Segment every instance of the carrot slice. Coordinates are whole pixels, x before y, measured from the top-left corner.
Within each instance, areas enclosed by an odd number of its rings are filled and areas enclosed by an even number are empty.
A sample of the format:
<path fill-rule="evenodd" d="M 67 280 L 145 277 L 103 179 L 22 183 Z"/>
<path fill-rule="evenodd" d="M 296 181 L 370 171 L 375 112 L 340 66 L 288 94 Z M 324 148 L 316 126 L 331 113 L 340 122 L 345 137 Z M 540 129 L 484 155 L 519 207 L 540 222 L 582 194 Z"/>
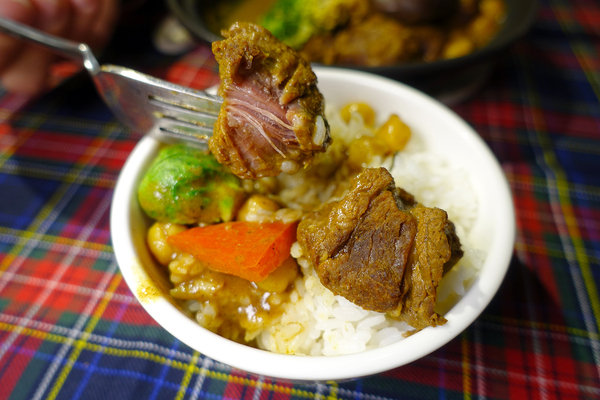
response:
<path fill-rule="evenodd" d="M 213 270 L 237 276 L 255 282 L 261 281 L 282 264 L 290 255 L 290 249 L 296 238 L 297 223 L 283 223 L 279 222 L 265 223 L 237 221 L 192 228 L 168 237 L 168 242 L 177 249 L 192 255 L 204 265 Z"/>

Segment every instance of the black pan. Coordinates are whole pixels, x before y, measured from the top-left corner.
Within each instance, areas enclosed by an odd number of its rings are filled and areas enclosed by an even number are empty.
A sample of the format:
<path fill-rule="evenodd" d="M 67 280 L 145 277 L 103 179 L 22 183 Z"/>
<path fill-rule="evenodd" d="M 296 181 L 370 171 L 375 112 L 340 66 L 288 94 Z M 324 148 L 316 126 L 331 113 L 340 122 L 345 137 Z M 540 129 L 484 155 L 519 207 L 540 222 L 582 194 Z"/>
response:
<path fill-rule="evenodd" d="M 428 62 L 401 63 L 396 65 L 371 67 L 336 65 L 336 67 L 344 67 L 361 70 L 389 77 L 409 84 L 450 102 L 455 98 L 461 98 L 481 85 L 489 73 L 497 55 L 526 34 L 531 27 L 537 16 L 538 5 L 536 0 L 505 0 L 507 7 L 507 18 L 501 29 L 492 41 L 487 45 L 465 56 L 458 58 Z M 176 17 L 198 40 L 210 42 L 221 39 L 220 35 L 210 30 L 204 17 L 219 0 L 166 0 L 169 8 Z"/>

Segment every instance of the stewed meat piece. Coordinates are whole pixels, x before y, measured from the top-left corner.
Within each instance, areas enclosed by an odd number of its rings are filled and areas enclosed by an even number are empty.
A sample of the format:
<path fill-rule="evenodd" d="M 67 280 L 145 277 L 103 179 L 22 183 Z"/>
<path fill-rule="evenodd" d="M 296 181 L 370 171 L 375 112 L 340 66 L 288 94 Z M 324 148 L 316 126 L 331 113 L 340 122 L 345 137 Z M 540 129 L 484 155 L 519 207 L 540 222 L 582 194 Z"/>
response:
<path fill-rule="evenodd" d="M 443 275 L 462 255 L 459 240 L 445 211 L 435 208 L 429 208 L 415 202 L 413 196 L 400 188 L 396 188 L 392 177 L 385 168 L 370 168 L 363 171 L 354 179 L 348 192 L 340 201 L 328 203 L 318 210 L 305 216 L 299 225 L 297 235 L 300 244 L 312 263 L 322 283 L 333 292 L 368 310 L 384 312 L 397 319 L 405 321 L 418 330 L 430 325 L 435 326 L 446 321 L 433 310 L 436 299 L 436 289 Z"/>
<path fill-rule="evenodd" d="M 413 24 L 418 24 L 436 22 L 452 16 L 458 10 L 460 5 L 458 0 L 374 0 L 375 8 L 379 9 L 393 16 L 404 23 Z"/>
<path fill-rule="evenodd" d="M 315 153 L 325 151 L 330 141 L 329 128 L 324 116 L 323 97 L 317 87 L 317 79 L 308 62 L 292 49 L 282 43 L 262 27 L 248 23 L 235 23 L 229 30 L 222 33 L 226 39 L 213 43 L 212 49 L 218 63 L 221 82 L 218 93 L 225 99 L 208 147 L 220 163 L 226 165 L 239 177 L 252 179 L 284 173 L 294 173 L 309 162 Z"/>
<path fill-rule="evenodd" d="M 405 269 L 416 232 L 416 221 L 413 217 L 399 208 L 394 193 L 393 179 L 386 169 L 368 169 L 355 179 L 349 192 L 341 201 L 329 203 L 319 210 L 306 216 L 300 223 L 297 233 L 298 241 L 310 258 L 322 283 L 335 293 L 343 296 L 363 308 L 381 312 L 393 310 L 401 299 L 401 285 Z"/>
<path fill-rule="evenodd" d="M 437 297 L 437 287 L 444 274 L 461 258 L 463 253 L 458 238 L 455 233 L 453 224 L 449 220 L 446 212 L 438 208 L 429 208 L 417 203 L 413 208 L 407 211 L 417 220 L 417 231 L 401 287 L 402 299 L 388 315 L 406 322 L 418 331 L 428 326 L 442 325 L 446 322 L 445 318 L 437 314 L 434 310 Z"/>

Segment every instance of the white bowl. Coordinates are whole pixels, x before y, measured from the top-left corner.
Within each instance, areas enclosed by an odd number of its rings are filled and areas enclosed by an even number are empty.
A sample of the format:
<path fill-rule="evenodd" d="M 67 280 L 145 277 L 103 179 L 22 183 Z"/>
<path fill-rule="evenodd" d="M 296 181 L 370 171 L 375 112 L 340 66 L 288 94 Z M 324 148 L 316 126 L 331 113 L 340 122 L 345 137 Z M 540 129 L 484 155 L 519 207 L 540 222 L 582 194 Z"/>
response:
<path fill-rule="evenodd" d="M 505 275 L 512 255 L 515 235 L 515 219 L 511 193 L 501 167 L 487 146 L 472 128 L 446 107 L 422 93 L 395 81 L 369 74 L 350 70 L 314 68 L 319 80 L 319 87 L 329 105 L 341 105 L 351 101 L 363 101 L 369 103 L 383 116 L 396 111 L 432 151 L 446 155 L 451 164 L 467 172 L 464 178 L 470 180 L 479 205 L 472 236 L 480 238 L 478 246 L 486 255 L 477 277 L 468 290 L 445 315 L 447 324 L 433 328 L 427 328 L 400 341 L 384 347 L 348 355 L 326 357 L 298 356 L 277 354 L 236 343 L 204 329 L 180 310 L 167 294 L 169 283 L 166 275 L 153 260 L 145 244 L 145 232 L 150 222 L 143 214 L 137 203 L 136 187 L 146 168 L 157 153 L 159 142 L 150 135 L 142 139 L 128 158 L 116 185 L 111 212 L 111 230 L 113 247 L 124 279 L 147 312 L 166 330 L 187 345 L 212 359 L 249 372 L 270 377 L 300 381 L 317 381 L 350 379 L 382 372 L 414 361 L 440 348 L 454 338 L 474 321 L 488 304 L 497 291 Z"/>

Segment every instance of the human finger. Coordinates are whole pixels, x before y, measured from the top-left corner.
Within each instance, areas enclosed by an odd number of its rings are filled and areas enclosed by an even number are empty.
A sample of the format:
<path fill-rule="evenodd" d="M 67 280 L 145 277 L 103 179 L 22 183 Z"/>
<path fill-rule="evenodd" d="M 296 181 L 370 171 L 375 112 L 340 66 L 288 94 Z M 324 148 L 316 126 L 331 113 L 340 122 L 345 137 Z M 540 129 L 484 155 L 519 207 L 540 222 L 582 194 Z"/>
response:
<path fill-rule="evenodd" d="M 69 32 L 70 23 L 72 18 L 71 4 L 69 0 L 30 0 L 37 10 L 36 26 L 41 30 L 50 34 L 62 37 L 66 36 Z"/>
<path fill-rule="evenodd" d="M 4 69 L 0 77 L 0 81 L 3 87 L 9 91 L 22 93 L 28 95 L 34 95 L 44 91 L 47 89 L 50 64 L 55 60 L 55 55 L 46 50 L 36 47 L 32 45 L 28 45 L 20 52 L 18 57 Z"/>
<path fill-rule="evenodd" d="M 101 5 L 96 22 L 92 25 L 91 33 L 90 46 L 97 48 L 102 48 L 108 41 L 112 35 L 119 16 L 120 6 L 119 8 L 120 2 L 117 0 L 106 0 L 101 2 Z"/>
<path fill-rule="evenodd" d="M 0 3 L 0 17 L 23 23 L 31 26 L 35 20 L 36 11 L 32 4 L 27 0 L 2 0 Z M 0 34 L 0 72 L 11 62 L 15 59 L 18 53 L 23 47 L 23 42 L 20 40 L 6 34 Z"/>
<path fill-rule="evenodd" d="M 46 90 L 48 85 L 50 66 L 59 57 L 55 54 L 41 46 L 33 44 L 24 44 L 15 58 L 4 66 L 1 76 L 1 84 L 10 91 L 17 92 L 31 96 Z M 66 0 L 30 0 L 35 14 L 33 26 L 45 32 L 58 36 L 64 36 L 68 29 L 71 15 L 70 3 Z"/>
<path fill-rule="evenodd" d="M 102 6 L 101 1 L 97 0 L 70 0 L 72 12 L 72 23 L 68 37 L 75 41 L 85 43 L 91 46 L 90 42 L 92 38 L 91 34 L 92 28 L 95 24 Z"/>

